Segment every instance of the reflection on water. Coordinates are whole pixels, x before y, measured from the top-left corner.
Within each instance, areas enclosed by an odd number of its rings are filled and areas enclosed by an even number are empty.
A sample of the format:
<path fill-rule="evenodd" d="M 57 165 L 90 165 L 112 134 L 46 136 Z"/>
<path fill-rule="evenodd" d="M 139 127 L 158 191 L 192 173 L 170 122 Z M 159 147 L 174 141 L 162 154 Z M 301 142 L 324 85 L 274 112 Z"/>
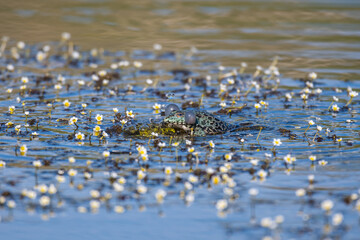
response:
<path fill-rule="evenodd" d="M 106 237 L 161 238 L 223 238 L 252 237 L 259 239 L 265 236 L 284 239 L 355 238 L 359 235 L 358 215 L 359 205 L 358 196 L 360 163 L 359 152 L 359 97 L 355 96 L 346 108 L 352 91 L 359 91 L 359 11 L 360 4 L 356 1 L 294 1 L 290 2 L 270 1 L 139 1 L 135 4 L 131 1 L 34 1 L 1 2 L 0 33 L 11 37 L 1 58 L 0 119 L 0 166 L 6 164 L 0 168 L 0 228 L 8 239 L 21 239 L 28 235 L 43 239 L 38 232 L 52 230 L 57 232 L 59 239 L 65 237 L 73 227 L 78 236 L 99 236 L 101 231 Z M 159 135 L 150 137 L 132 136 L 114 132 L 123 125 L 122 120 L 130 121 L 129 109 L 134 112 L 136 121 L 147 121 L 150 117 L 159 123 L 163 118 L 154 103 L 165 105 L 171 102 L 190 109 L 201 102 L 201 107 L 230 123 L 244 126 L 243 131 L 203 137 L 185 137 L 191 144 L 182 138 Z M 59 41 L 60 32 L 71 32 L 71 39 Z M 27 44 L 24 50 L 16 44 L 21 39 Z M 312 71 L 319 73 L 317 79 L 307 76 Z M 103 115 L 103 121 L 95 122 L 96 114 Z M 282 144 L 274 147 L 273 138 L 281 140 Z M 162 49 L 153 48 L 153 43 L 161 43 Z M 317 123 L 306 130 L 310 119 Z M 78 118 L 76 123 L 68 124 L 72 117 Z M 323 126 L 318 133 L 316 125 Z M 276 80 L 280 70 L 280 83 Z M 95 131 L 97 124 L 102 131 Z M 216 147 L 211 148 L 211 139 Z"/>

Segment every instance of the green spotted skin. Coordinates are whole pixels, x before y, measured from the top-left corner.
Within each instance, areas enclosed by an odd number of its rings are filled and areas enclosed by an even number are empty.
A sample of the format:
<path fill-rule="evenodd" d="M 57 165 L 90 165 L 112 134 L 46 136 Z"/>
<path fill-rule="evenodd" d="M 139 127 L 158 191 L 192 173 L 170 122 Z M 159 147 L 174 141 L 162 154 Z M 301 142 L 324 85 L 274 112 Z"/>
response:
<path fill-rule="evenodd" d="M 222 134 L 233 129 L 233 125 L 227 123 L 217 118 L 213 115 L 205 111 L 195 111 L 196 116 L 196 120 L 195 124 L 186 124 L 185 119 L 185 111 L 174 111 L 168 115 L 163 121 L 164 126 L 170 127 L 183 130 L 186 132 L 190 132 L 192 127 L 194 136 L 204 136 L 209 135 Z"/>

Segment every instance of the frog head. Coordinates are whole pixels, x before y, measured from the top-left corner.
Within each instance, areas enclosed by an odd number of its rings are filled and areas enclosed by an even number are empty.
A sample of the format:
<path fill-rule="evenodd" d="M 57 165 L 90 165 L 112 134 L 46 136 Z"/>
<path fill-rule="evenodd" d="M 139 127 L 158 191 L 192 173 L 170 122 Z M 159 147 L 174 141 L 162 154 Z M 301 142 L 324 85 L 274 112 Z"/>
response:
<path fill-rule="evenodd" d="M 164 120 L 164 124 L 170 127 L 182 129 L 186 131 L 188 131 L 195 127 L 196 121 L 196 115 L 194 112 L 190 111 L 173 111 L 167 115 Z"/>

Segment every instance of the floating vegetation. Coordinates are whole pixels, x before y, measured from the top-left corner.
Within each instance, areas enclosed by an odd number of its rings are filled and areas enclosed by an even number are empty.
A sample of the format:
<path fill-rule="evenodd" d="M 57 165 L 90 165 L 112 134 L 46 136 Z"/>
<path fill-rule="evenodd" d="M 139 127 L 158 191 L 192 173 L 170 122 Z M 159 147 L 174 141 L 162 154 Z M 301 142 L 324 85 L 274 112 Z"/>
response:
<path fill-rule="evenodd" d="M 121 214 L 134 209 L 158 208 L 160 216 L 167 211 L 167 203 L 188 206 L 199 203 L 211 206 L 220 218 L 242 215 L 242 223 L 226 226 L 228 231 L 236 232 L 246 227 L 251 231 L 258 231 L 259 227 L 265 229 L 260 235 L 267 239 L 278 236 L 297 237 L 297 232 L 311 231 L 320 238 L 337 238 L 358 228 L 357 215 L 360 210 L 358 177 L 359 165 L 359 110 L 358 90 L 351 86 L 333 87 L 313 72 L 294 80 L 280 74 L 281 58 L 269 59 L 269 67 L 250 66 L 246 63 L 234 63 L 232 67 L 205 63 L 193 48 L 182 54 L 164 50 L 158 43 L 153 50 L 139 50 L 132 52 L 112 52 L 101 49 L 83 50 L 73 42 L 70 33 L 63 33 L 58 43 L 32 45 L 3 37 L 1 47 L 1 65 L 0 80 L 5 87 L 1 88 L 0 147 L 0 222 L 16 221 L 20 210 L 46 220 L 62 211 L 86 213 L 94 213 L 105 210 Z M 216 135 L 194 135 L 191 127 L 181 132 L 178 128 L 162 125 L 163 119 L 173 111 L 181 110 L 188 124 L 194 125 L 202 121 L 188 111 L 207 111 L 223 121 L 240 127 L 237 131 L 223 131 Z"/>

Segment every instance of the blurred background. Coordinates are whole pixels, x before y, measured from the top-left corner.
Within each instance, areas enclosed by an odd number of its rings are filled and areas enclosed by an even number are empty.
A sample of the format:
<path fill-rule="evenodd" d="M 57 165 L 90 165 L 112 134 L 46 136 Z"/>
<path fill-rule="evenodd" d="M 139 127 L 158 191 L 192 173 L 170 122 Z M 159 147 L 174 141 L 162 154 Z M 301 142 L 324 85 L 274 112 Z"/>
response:
<path fill-rule="evenodd" d="M 24 0 L 10 1 L 0 0 L 0 33 L 18 41 L 22 40 L 31 43 L 59 40 L 62 32 L 70 32 L 74 41 L 84 50 L 96 47 L 102 47 L 108 50 L 152 49 L 153 43 L 161 43 L 165 50 L 184 50 L 194 46 L 198 48 L 200 54 L 210 61 L 217 61 L 224 65 L 238 67 L 243 60 L 253 68 L 257 65 L 267 65 L 276 54 L 280 56 L 280 70 L 290 77 L 302 77 L 304 72 L 315 71 L 324 77 L 343 79 L 359 79 L 360 17 L 360 1 L 354 0 L 317 0 L 313 1 L 305 0 L 279 1 L 272 0 L 240 1 L 233 0 L 223 1 L 204 0 L 194 1 L 168 0 L 123 0 L 119 1 L 113 0 Z"/>

